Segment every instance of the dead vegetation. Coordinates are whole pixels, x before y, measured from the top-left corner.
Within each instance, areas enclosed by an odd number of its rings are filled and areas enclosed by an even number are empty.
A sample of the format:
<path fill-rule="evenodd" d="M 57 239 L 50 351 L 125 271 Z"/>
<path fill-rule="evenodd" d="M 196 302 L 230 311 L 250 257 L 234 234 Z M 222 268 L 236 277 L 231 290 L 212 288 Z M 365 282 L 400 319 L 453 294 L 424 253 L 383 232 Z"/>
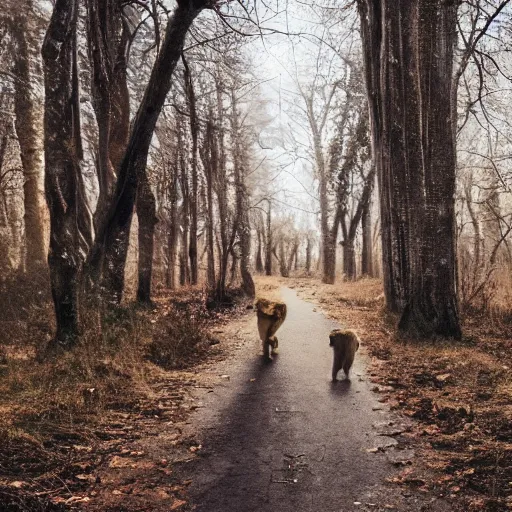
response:
<path fill-rule="evenodd" d="M 2 511 L 25 512 L 77 510 L 86 505 L 88 510 L 120 510 L 119 503 L 123 501 L 123 510 L 187 510 L 186 490 L 173 480 L 169 453 L 188 453 L 195 441 L 182 435 L 182 425 L 194 405 L 190 390 L 203 384 L 192 368 L 209 357 L 222 356 L 224 348 L 210 333 L 212 328 L 245 309 L 246 304 L 235 300 L 231 308 L 223 310 L 213 308 L 202 288 L 188 287 L 156 298 L 152 309 L 127 306 L 111 309 L 104 319 L 101 331 L 87 324 L 80 342 L 74 350 L 40 362 L 37 357 L 47 342 L 53 329 L 51 309 L 43 297 L 37 305 L 21 290 L 22 299 L 15 305 L 5 306 L 4 311 L 10 311 L 0 325 L 4 335 L 0 347 L 0 498 Z"/>
<path fill-rule="evenodd" d="M 352 283 L 341 283 L 331 286 L 307 279 L 295 279 L 286 283 L 297 290 L 301 296 L 320 304 L 325 311 L 345 326 L 356 330 L 372 359 L 371 378 L 391 408 L 416 420 L 416 428 L 406 434 L 417 450 L 416 462 L 393 481 L 400 485 L 411 485 L 443 495 L 453 502 L 453 510 L 468 511 L 476 510 L 503 511 L 512 510 L 512 381 L 511 377 L 512 355 L 511 325 L 507 321 L 506 312 L 495 307 L 493 315 L 468 316 L 464 322 L 465 339 L 461 342 L 436 341 L 419 342 L 396 338 L 394 327 L 396 320 L 385 313 L 381 283 L 374 279 L 365 279 Z"/>

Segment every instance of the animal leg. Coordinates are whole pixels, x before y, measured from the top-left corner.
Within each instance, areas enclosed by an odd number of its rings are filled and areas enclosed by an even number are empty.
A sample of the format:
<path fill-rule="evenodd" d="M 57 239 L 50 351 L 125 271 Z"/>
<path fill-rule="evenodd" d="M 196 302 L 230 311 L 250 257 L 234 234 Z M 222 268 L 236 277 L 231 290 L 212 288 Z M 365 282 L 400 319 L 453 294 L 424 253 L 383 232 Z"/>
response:
<path fill-rule="evenodd" d="M 343 363 L 343 369 L 345 373 L 346 377 L 346 380 L 350 380 L 349 372 L 353 363 L 353 356 L 352 358 L 348 357 Z"/>
<path fill-rule="evenodd" d="M 272 347 L 272 354 L 278 354 L 278 339 L 276 336 L 272 336 L 270 339 Z"/>
<path fill-rule="evenodd" d="M 267 338 L 264 343 L 264 348 L 263 350 L 265 359 L 270 360 L 271 360 L 271 348 L 272 344 L 270 339 L 268 338 Z"/>
<path fill-rule="evenodd" d="M 340 359 L 336 354 L 334 357 L 332 372 L 332 381 L 335 382 L 337 381 L 337 375 L 342 366 L 341 363 Z"/>

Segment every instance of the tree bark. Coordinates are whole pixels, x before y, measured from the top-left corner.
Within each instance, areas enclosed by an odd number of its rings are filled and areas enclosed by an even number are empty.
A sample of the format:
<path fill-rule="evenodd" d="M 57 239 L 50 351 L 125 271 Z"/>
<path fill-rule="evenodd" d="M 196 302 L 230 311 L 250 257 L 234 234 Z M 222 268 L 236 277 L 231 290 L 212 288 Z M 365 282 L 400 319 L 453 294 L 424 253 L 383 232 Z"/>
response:
<path fill-rule="evenodd" d="M 217 104 L 217 117 L 218 121 L 217 140 L 216 146 L 219 154 L 217 173 L 215 186 L 218 202 L 219 225 L 220 231 L 220 256 L 219 273 L 216 289 L 217 300 L 223 303 L 226 293 L 226 285 L 229 257 L 230 252 L 235 240 L 236 232 L 236 226 L 232 226 L 231 235 L 229 232 L 228 203 L 226 186 L 227 178 L 225 141 L 224 118 L 224 108 L 222 98 L 222 87 L 218 76 L 216 82 Z"/>
<path fill-rule="evenodd" d="M 156 201 L 146 173 L 143 173 L 140 178 L 137 193 L 136 209 L 137 213 L 139 230 L 138 231 L 138 248 L 139 252 L 138 271 L 138 280 L 137 301 L 142 304 L 151 305 L 151 290 L 153 266 L 154 241 L 155 227 L 157 223 L 156 210 Z"/>
<path fill-rule="evenodd" d="M 190 212 L 190 226 L 189 249 L 190 266 L 191 284 L 196 285 L 198 281 L 197 239 L 198 221 L 197 203 L 198 199 L 198 139 L 199 125 L 197 117 L 196 100 L 191 73 L 183 53 L 182 58 L 184 66 L 184 72 L 185 90 L 189 108 L 190 120 L 190 128 L 192 141 L 191 174 L 191 190 L 189 202 Z"/>
<path fill-rule="evenodd" d="M 29 35 L 32 30 L 26 13 L 21 9 L 19 14 L 15 15 L 12 19 L 11 31 L 15 47 L 14 56 L 14 73 L 17 78 L 14 82 L 14 96 L 15 128 L 20 148 L 20 153 L 23 170 L 24 182 L 23 186 L 24 196 L 25 257 L 25 269 L 30 274 L 39 272 L 44 265 L 46 257 L 45 252 L 43 205 L 42 183 L 44 170 L 43 163 L 43 150 L 38 129 L 42 129 L 41 117 L 38 113 L 38 107 L 35 103 L 35 93 L 32 86 L 33 82 L 30 70 Z"/>
<path fill-rule="evenodd" d="M 94 220 L 97 233 L 107 220 L 107 212 L 113 201 L 117 177 L 128 142 L 130 123 L 130 105 L 127 81 L 127 68 L 126 55 L 129 44 L 129 36 L 127 28 L 123 23 L 120 4 L 114 0 L 87 0 L 88 17 L 88 25 L 87 29 L 89 56 L 92 74 L 92 102 L 98 126 L 98 148 L 96 169 L 98 178 L 99 194 Z M 120 304 L 124 290 L 124 275 L 129 243 L 129 228 L 122 230 L 114 243 L 116 250 L 107 255 L 103 253 L 106 247 L 100 247 L 100 268 L 103 298 L 108 302 Z M 87 276 L 94 281 L 95 276 Z"/>
<path fill-rule="evenodd" d="M 178 165 L 177 163 L 179 158 L 177 150 L 176 152 L 176 156 L 169 185 L 169 196 L 170 208 L 168 233 L 167 256 L 167 265 L 166 284 L 169 289 L 175 289 L 176 285 L 176 267 L 178 234 L 177 229 L 178 224 L 177 213 L 177 205 L 178 195 L 177 170 Z"/>
<path fill-rule="evenodd" d="M 305 270 L 308 277 L 311 273 L 311 264 L 312 246 L 311 239 L 308 235 L 306 249 L 306 253 Z"/>
<path fill-rule="evenodd" d="M 410 295 L 398 326 L 402 331 L 417 337 L 445 336 L 457 338 L 461 337 L 458 309 L 457 288 L 457 269 L 455 235 L 455 146 L 453 138 L 450 96 L 453 68 L 453 55 L 456 38 L 457 3 L 438 0 L 418 0 L 417 8 L 409 18 L 414 52 L 417 62 L 412 62 L 418 73 L 418 90 L 414 105 L 419 113 L 417 118 L 419 143 L 417 148 L 421 172 L 411 173 L 409 191 L 412 209 L 409 245 L 412 253 L 409 280 Z"/>
<path fill-rule="evenodd" d="M 381 226 L 382 260 L 382 267 L 386 305 L 389 310 L 395 312 L 401 311 L 405 303 L 405 297 L 406 277 L 405 273 L 406 265 L 405 246 L 402 234 L 404 230 L 399 214 L 392 217 L 392 203 L 391 195 L 397 196 L 392 185 L 388 166 L 385 173 L 383 165 L 383 144 L 386 140 L 383 136 L 383 103 L 384 99 L 381 72 L 381 67 L 386 68 L 381 58 L 381 48 L 383 40 L 383 23 L 382 0 L 358 0 L 358 5 L 361 21 L 361 35 L 363 43 L 363 56 L 365 67 L 365 78 L 370 116 L 370 125 L 372 137 L 372 155 L 378 178 Z M 401 134 L 395 133 L 395 138 Z M 387 142 L 390 147 L 392 142 Z"/>
<path fill-rule="evenodd" d="M 460 338 L 456 284 L 455 220 L 454 214 L 455 159 L 450 98 L 457 5 L 455 1 L 433 0 L 412 0 L 390 5 L 379 0 L 359 0 L 362 19 L 362 31 L 374 146 L 379 177 L 383 242 L 383 265 L 388 308 L 403 313 L 398 328 L 410 335 L 423 338 L 439 335 Z"/>
<path fill-rule="evenodd" d="M 346 280 L 350 281 L 354 281 L 357 277 L 356 258 L 354 241 L 353 239 L 349 239 L 343 242 L 343 269 L 344 275 Z"/>
<path fill-rule="evenodd" d="M 178 120 L 177 127 L 177 140 L 179 156 L 179 180 L 181 191 L 182 202 L 181 211 L 181 235 L 180 274 L 180 284 L 183 286 L 191 282 L 190 276 L 189 257 L 189 242 L 190 210 L 190 195 L 189 178 L 187 168 L 186 148 L 182 131 L 182 125 L 181 120 Z"/>
<path fill-rule="evenodd" d="M 218 155 L 213 123 L 210 118 L 207 123 L 204 146 L 202 153 L 202 159 L 206 177 L 207 215 L 206 221 L 207 247 L 207 283 L 210 290 L 215 289 L 216 278 L 215 275 L 215 253 L 214 246 L 215 242 L 214 231 L 214 203 L 213 199 L 214 183 L 217 175 L 218 161 Z M 212 117 L 212 111 L 209 116 Z"/>
<path fill-rule="evenodd" d="M 266 232 L 265 257 L 265 275 L 270 276 L 272 275 L 272 246 L 273 242 L 272 237 L 271 214 L 271 201 L 267 199 L 268 205 Z"/>
<path fill-rule="evenodd" d="M 256 272 L 260 273 L 260 274 L 264 272 L 264 268 L 262 254 L 262 234 L 261 230 L 258 226 L 257 229 L 257 238 L 258 242 L 257 247 L 255 261 Z"/>
<path fill-rule="evenodd" d="M 288 268 L 286 256 L 284 246 L 284 242 L 282 238 L 279 243 L 279 257 L 280 273 L 282 277 L 288 278 L 289 276 L 289 268 Z"/>
<path fill-rule="evenodd" d="M 362 275 L 366 277 L 373 277 L 373 255 L 372 232 L 372 224 L 371 209 L 372 205 L 371 200 L 363 207 L 362 222 L 362 247 L 361 270 Z"/>
<path fill-rule="evenodd" d="M 76 59 L 76 27 L 78 12 L 78 0 L 57 0 L 47 31 L 42 48 L 45 82 L 45 115 L 44 119 L 45 179 L 46 196 L 50 214 L 50 245 L 48 259 L 57 328 L 54 342 L 68 348 L 74 344 L 79 333 L 79 288 L 82 265 L 82 254 L 86 253 L 91 238 L 83 214 L 84 201 L 79 163 L 81 155 L 78 82 Z"/>
<path fill-rule="evenodd" d="M 93 270 L 93 274 L 98 278 L 101 265 L 102 247 L 105 247 L 106 262 L 116 253 L 116 241 L 123 238 L 130 229 L 138 184 L 140 175 L 145 171 L 149 149 L 155 126 L 160 113 L 172 84 L 172 76 L 183 49 L 186 34 L 194 19 L 206 5 L 203 1 L 189 2 L 180 0 L 167 26 L 166 34 L 149 80 L 144 96 L 134 120 L 128 144 L 121 164 L 113 201 L 108 211 L 107 219 L 98 230 L 98 235 L 89 259 L 89 264 Z"/>
<path fill-rule="evenodd" d="M 248 194 L 245 182 L 245 168 L 247 160 L 246 149 L 239 123 L 239 113 L 237 107 L 236 95 L 233 88 L 231 98 L 232 109 L 231 122 L 233 145 L 233 162 L 235 182 L 236 222 L 236 227 L 240 242 L 240 268 L 242 280 L 242 288 L 245 294 L 251 298 L 255 298 L 255 285 L 250 270 L 251 230 L 249 219 L 249 205 Z"/>

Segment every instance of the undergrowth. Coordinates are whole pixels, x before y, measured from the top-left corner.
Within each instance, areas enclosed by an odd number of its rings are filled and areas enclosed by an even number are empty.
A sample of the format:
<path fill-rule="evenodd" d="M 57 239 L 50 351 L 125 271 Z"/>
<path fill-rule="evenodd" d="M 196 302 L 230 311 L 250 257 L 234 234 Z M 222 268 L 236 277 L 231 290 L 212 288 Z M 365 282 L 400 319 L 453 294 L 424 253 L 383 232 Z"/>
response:
<path fill-rule="evenodd" d="M 97 441 L 97 428 L 106 418 L 109 411 L 135 412 L 153 396 L 152 386 L 169 370 L 187 368 L 208 354 L 209 347 L 217 342 L 209 335 L 209 327 L 225 317 L 226 313 L 213 307 L 203 289 L 189 287 L 157 296 L 151 310 L 131 304 L 109 309 L 102 319 L 100 330 L 95 315 L 86 311 L 82 314 L 83 333 L 73 350 L 39 359 L 54 330 L 53 312 L 47 293 L 36 291 L 48 289 L 44 279 L 37 282 L 22 278 L 1 282 L 0 307 L 0 456 L 0 510 L 18 511 L 49 511 L 66 510 L 46 498 L 54 492 L 60 492 L 63 481 L 69 487 L 69 478 L 79 486 L 79 481 L 69 476 L 80 472 L 81 446 L 94 446 Z"/>

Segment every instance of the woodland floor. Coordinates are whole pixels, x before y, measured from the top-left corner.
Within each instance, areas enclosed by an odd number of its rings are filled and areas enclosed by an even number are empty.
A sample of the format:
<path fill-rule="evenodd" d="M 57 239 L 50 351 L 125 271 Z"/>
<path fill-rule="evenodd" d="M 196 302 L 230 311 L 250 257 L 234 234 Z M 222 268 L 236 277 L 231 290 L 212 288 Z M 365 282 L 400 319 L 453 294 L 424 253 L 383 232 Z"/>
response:
<path fill-rule="evenodd" d="M 127 317 L 125 332 L 113 330 L 112 338 L 131 338 L 100 353 L 79 347 L 80 364 L 70 354 L 58 361 L 41 364 L 34 362 L 34 340 L 21 347 L 12 335 L 0 347 L 4 351 L 0 361 L 0 511 L 21 511 L 86 510 L 100 512 L 193 510 L 191 499 L 193 478 L 184 479 L 183 467 L 200 459 L 203 450 L 194 412 L 202 409 L 207 401 L 202 398 L 230 379 L 225 366 L 231 357 L 243 358 L 247 342 L 257 345 L 257 336 L 239 327 L 247 323 L 244 303 L 223 313 L 210 314 L 198 327 L 194 322 L 206 312 L 190 306 L 199 292 L 159 298 L 153 310 Z M 510 328 L 483 318 L 466 321 L 463 343 L 434 342 L 426 344 L 397 339 L 393 333 L 393 320 L 382 313 L 381 285 L 376 279 L 328 286 L 311 279 L 288 279 L 281 282 L 342 324 L 358 330 L 370 359 L 369 375 L 379 402 L 407 420 L 407 429 L 399 433 L 405 447 L 416 455 L 395 459 L 388 483 L 401 495 L 441 496 L 456 511 L 512 511 L 512 357 Z M 177 313 L 194 323 L 194 336 L 205 338 L 187 350 L 179 349 L 181 363 L 160 367 L 169 357 L 161 343 L 171 331 Z M 277 293 L 279 280 L 258 278 L 258 293 L 267 296 Z M 144 347 L 145 359 L 128 356 L 136 350 L 133 338 Z"/>
<path fill-rule="evenodd" d="M 307 279 L 295 279 L 289 284 L 304 298 L 318 304 L 326 313 L 343 324 L 358 331 L 371 358 L 370 376 L 383 402 L 402 415 L 414 419 L 411 430 L 403 434 L 416 451 L 416 455 L 393 480 L 397 485 L 417 488 L 421 491 L 433 492 L 450 500 L 454 510 L 470 511 L 475 510 L 503 511 L 512 509 L 512 326 L 486 317 L 465 318 L 464 327 L 464 339 L 460 342 L 433 341 L 429 343 L 400 339 L 394 335 L 395 319 L 383 313 L 383 299 L 380 282 L 375 280 L 362 280 L 355 283 L 341 283 L 331 286 Z"/>

